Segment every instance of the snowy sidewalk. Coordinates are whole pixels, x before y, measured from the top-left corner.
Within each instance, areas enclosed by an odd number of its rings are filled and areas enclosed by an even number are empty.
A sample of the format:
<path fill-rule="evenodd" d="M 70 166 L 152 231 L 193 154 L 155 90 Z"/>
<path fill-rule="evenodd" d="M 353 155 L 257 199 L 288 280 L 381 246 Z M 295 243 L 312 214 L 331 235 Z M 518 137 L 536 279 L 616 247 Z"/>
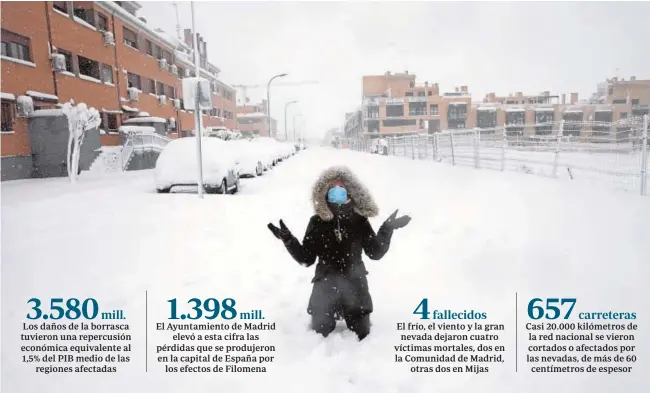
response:
<path fill-rule="evenodd" d="M 2 184 L 2 285 L 3 391 L 12 392 L 188 392 L 337 392 L 491 392 L 498 393 L 567 392 L 640 392 L 646 377 L 639 371 L 649 366 L 647 311 L 649 307 L 650 204 L 646 198 L 513 173 L 502 173 L 438 165 L 396 157 L 371 156 L 363 153 L 314 148 L 300 153 L 258 179 L 244 179 L 238 195 L 206 195 L 201 201 L 194 193 L 155 194 L 152 171 L 117 173 L 85 178 L 81 176 L 75 188 L 64 179 L 26 180 Z M 323 168 L 341 164 L 349 165 L 373 193 L 381 212 L 371 222 L 375 230 L 395 208 L 414 217 L 409 226 L 395 233 L 389 253 L 380 261 L 367 261 L 369 283 L 375 306 L 372 334 L 361 344 L 344 328 L 326 340 L 307 330 L 306 308 L 313 271 L 297 265 L 265 226 L 282 218 L 296 236 L 301 239 L 312 211 L 310 199 L 311 185 Z M 614 375 L 545 375 L 544 382 L 522 371 L 521 347 L 519 372 L 515 374 L 515 292 L 520 298 L 569 296 L 579 298 L 581 308 L 596 311 L 635 311 L 641 314 L 637 373 Z M 233 297 L 244 308 L 259 308 L 279 328 L 264 343 L 277 346 L 276 359 L 266 374 L 164 374 L 155 361 L 155 322 L 167 321 L 169 313 L 168 299 Z M 19 334 L 31 297 L 96 297 L 103 309 L 123 308 L 131 324 L 134 348 L 131 363 L 116 375 L 36 374 L 21 361 Z M 394 346 L 400 343 L 395 322 L 417 321 L 412 312 L 423 297 L 428 297 L 434 309 L 477 309 L 487 312 L 490 319 L 507 325 L 502 344 L 507 347 L 506 362 L 487 374 L 411 374 L 407 363 L 394 363 Z M 149 372 L 145 374 L 145 329 L 149 329 Z M 145 327 L 145 291 L 148 291 L 149 326 Z"/>

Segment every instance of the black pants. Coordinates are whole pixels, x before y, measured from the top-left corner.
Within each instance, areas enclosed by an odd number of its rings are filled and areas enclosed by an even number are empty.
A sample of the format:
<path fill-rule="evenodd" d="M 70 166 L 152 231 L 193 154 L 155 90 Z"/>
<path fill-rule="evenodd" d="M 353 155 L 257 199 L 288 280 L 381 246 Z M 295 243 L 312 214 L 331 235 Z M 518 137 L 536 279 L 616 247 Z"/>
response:
<path fill-rule="evenodd" d="M 314 282 L 308 310 L 312 317 L 312 329 L 326 337 L 333 331 L 336 325 L 336 320 L 342 317 L 346 322 L 348 328 L 357 334 L 360 340 L 366 337 L 370 331 L 370 320 L 369 316 L 373 308 L 366 277 L 349 277 L 332 274 L 320 278 Z"/>

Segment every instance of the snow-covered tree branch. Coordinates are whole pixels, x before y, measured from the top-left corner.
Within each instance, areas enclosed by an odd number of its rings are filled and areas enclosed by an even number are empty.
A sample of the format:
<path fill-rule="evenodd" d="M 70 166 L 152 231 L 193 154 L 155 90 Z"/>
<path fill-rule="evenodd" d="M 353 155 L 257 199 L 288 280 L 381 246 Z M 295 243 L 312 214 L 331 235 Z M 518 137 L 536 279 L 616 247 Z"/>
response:
<path fill-rule="evenodd" d="M 82 103 L 75 106 L 73 101 L 63 105 L 62 110 L 68 120 L 69 130 L 69 134 L 67 158 L 67 167 L 69 179 L 72 183 L 76 183 L 79 167 L 80 151 L 86 132 L 96 128 L 100 125 L 101 121 L 99 112 L 94 108 L 88 108 L 86 104 Z"/>

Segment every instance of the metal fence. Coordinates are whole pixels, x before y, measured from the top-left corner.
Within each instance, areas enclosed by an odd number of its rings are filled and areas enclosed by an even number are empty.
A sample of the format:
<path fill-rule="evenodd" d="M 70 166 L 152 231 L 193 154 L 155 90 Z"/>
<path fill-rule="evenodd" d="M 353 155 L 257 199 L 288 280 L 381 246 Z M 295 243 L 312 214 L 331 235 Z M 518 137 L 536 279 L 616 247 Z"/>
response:
<path fill-rule="evenodd" d="M 122 170 L 126 170 L 127 167 L 133 155 L 137 151 L 161 151 L 170 141 L 170 139 L 157 133 L 145 133 L 135 132 L 129 134 L 120 152 L 120 159 Z"/>
<path fill-rule="evenodd" d="M 507 125 L 502 127 L 449 130 L 433 134 L 418 134 L 383 138 L 385 149 L 378 148 L 374 139 L 340 139 L 337 147 L 355 150 L 451 164 L 503 171 L 508 170 L 558 178 L 563 177 L 575 180 L 588 180 L 606 183 L 616 188 L 648 195 L 648 164 L 650 152 L 648 137 L 648 115 L 613 122 L 579 122 L 563 121 L 531 125 Z"/>

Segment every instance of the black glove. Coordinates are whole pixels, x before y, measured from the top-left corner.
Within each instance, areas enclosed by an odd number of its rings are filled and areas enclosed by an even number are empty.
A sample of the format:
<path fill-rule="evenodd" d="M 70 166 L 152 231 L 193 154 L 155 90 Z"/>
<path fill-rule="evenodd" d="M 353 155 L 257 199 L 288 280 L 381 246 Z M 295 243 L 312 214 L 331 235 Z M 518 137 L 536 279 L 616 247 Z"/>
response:
<path fill-rule="evenodd" d="M 391 230 L 399 229 L 404 227 L 411 221 L 411 217 L 407 215 L 402 216 L 396 219 L 396 217 L 398 210 L 395 210 L 386 220 L 381 226 L 386 229 Z"/>
<path fill-rule="evenodd" d="M 274 236 L 284 242 L 286 242 L 292 239 L 293 237 L 292 233 L 290 231 L 286 226 L 283 221 L 284 220 L 280 220 L 280 228 L 277 227 L 270 223 L 267 226 Z"/>

